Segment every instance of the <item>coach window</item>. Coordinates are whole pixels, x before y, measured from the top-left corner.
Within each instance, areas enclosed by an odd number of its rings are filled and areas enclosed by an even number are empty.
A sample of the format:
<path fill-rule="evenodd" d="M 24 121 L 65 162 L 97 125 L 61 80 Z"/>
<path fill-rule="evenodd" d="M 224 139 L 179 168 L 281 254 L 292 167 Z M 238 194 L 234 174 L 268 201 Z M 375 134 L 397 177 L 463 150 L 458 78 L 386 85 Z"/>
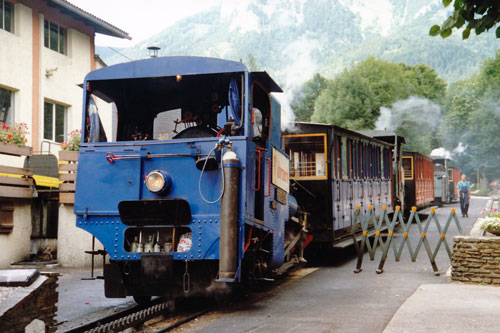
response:
<path fill-rule="evenodd" d="M 341 140 L 341 159 L 342 165 L 341 163 L 342 173 L 342 177 L 343 179 L 347 179 L 348 177 L 347 170 L 348 166 L 347 155 L 347 141 L 345 137 L 342 137 Z"/>
<path fill-rule="evenodd" d="M 413 157 L 409 156 L 403 156 L 402 159 L 402 164 L 404 171 L 404 179 L 407 180 L 413 180 Z"/>
<path fill-rule="evenodd" d="M 326 138 L 325 134 L 318 133 L 316 134 L 292 135 L 283 135 L 283 146 L 286 153 L 289 154 L 291 167 L 290 172 L 290 179 L 327 179 L 327 169 Z"/>

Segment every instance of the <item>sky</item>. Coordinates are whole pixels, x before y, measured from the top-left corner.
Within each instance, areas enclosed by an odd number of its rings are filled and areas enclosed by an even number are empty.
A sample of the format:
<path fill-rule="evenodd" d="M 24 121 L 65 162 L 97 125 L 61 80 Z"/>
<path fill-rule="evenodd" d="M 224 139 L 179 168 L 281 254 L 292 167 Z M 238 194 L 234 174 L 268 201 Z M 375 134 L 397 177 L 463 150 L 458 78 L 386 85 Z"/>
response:
<path fill-rule="evenodd" d="M 68 0 L 69 2 L 128 33 L 133 38 L 130 40 L 110 37 L 99 34 L 96 34 L 96 45 L 102 46 L 125 47 L 130 47 L 151 36 L 161 31 L 181 19 L 195 14 L 218 4 L 222 0 L 143 0 L 139 1 L 135 0 Z"/>

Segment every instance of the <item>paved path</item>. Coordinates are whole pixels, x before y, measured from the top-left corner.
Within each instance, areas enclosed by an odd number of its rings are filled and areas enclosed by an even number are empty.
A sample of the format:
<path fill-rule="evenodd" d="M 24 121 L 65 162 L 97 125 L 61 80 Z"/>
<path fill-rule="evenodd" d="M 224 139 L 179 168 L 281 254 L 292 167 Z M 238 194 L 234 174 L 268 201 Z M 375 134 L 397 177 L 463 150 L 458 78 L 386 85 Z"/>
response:
<path fill-rule="evenodd" d="M 365 254 L 362 273 L 353 274 L 357 258 L 352 254 L 340 253 L 329 265 L 306 270 L 304 276 L 289 278 L 265 291 L 248 295 L 249 300 L 207 315 L 179 330 L 185 331 L 220 332 L 324 332 L 332 331 L 345 332 L 382 332 L 389 323 L 390 332 L 403 331 L 417 332 L 424 325 L 418 321 L 429 321 L 428 317 L 413 321 L 407 321 L 406 311 L 421 313 L 431 308 L 420 303 L 429 294 L 435 295 L 440 300 L 449 296 L 443 291 L 450 290 L 449 299 L 456 304 L 460 296 L 460 290 L 453 289 L 456 284 L 450 284 L 444 274 L 450 265 L 443 247 L 437 259 L 437 264 L 443 274 L 435 277 L 423 247 L 416 263 L 411 263 L 406 249 L 400 262 L 395 262 L 392 252 L 387 260 L 383 274 L 375 274 L 381 252 L 378 252 L 375 261 L 371 261 Z M 106 315 L 134 304 L 133 299 L 105 299 L 102 280 L 82 281 L 81 278 L 89 275 L 88 270 L 58 269 L 63 274 L 59 281 L 60 298 L 59 302 L 58 321 L 64 323 L 60 325 L 60 331 Z M 469 231 L 475 219 L 479 214 L 486 201 L 481 198 L 472 198 L 471 203 L 470 218 L 460 219 L 465 232 Z M 442 224 L 453 207 L 458 208 L 456 203 L 437 210 L 437 214 Z M 428 232 L 433 248 L 437 241 L 438 233 L 434 228 Z M 458 233 L 453 225 L 447 236 L 450 245 L 452 236 Z M 418 233 L 414 233 L 412 245 L 415 246 Z M 470 294 L 470 300 L 476 299 L 476 294 Z M 495 303 L 491 303 L 494 310 L 499 308 Z M 436 288 L 444 293 L 435 293 Z M 474 331 L 475 326 L 470 326 L 470 330 Z M 491 293 L 492 302 L 495 294 Z"/>
<path fill-rule="evenodd" d="M 436 260 L 442 274 L 438 276 L 434 275 L 426 254 L 422 247 L 416 262 L 411 262 L 406 249 L 400 262 L 395 262 L 392 254 L 388 257 L 383 274 L 376 274 L 380 252 L 378 252 L 375 261 L 371 261 L 365 254 L 362 273 L 356 274 L 352 273 L 356 262 L 355 256 L 337 260 L 331 266 L 322 267 L 301 279 L 274 289 L 265 297 L 252 304 L 237 305 L 224 312 L 210 315 L 182 328 L 182 331 L 227 332 L 326 332 L 334 331 L 343 332 L 382 332 L 403 303 L 423 284 L 449 287 L 449 282 L 445 274 L 449 267 L 449 259 L 443 247 Z M 465 233 L 469 231 L 485 203 L 484 198 L 472 198 L 469 218 L 459 218 Z M 437 210 L 437 216 L 443 225 L 452 208 L 459 208 L 456 203 Z M 439 238 L 439 234 L 432 224 L 428 234 L 433 249 Z M 452 247 L 452 236 L 458 234 L 455 226 L 451 226 L 447 237 Z M 413 247 L 417 244 L 418 237 L 417 226 L 413 225 L 416 230 L 412 233 Z M 415 321 L 406 325 L 410 332 L 414 325 L 419 327 Z M 421 304 L 419 308 L 413 311 L 423 311 L 426 305 Z M 402 312 L 401 321 L 406 317 Z M 402 327 L 394 326 L 397 331 Z"/>

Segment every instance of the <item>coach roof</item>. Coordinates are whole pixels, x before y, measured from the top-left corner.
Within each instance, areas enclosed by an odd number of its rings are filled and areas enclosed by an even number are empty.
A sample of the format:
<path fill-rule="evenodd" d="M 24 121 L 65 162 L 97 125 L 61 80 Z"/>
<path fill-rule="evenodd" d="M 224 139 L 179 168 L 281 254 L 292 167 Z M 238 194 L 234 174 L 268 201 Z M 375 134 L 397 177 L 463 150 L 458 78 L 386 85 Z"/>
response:
<path fill-rule="evenodd" d="M 86 80 L 97 80 L 126 79 L 155 77 L 163 77 L 181 75 L 196 75 L 222 73 L 243 72 L 247 71 L 246 66 L 240 62 L 204 57 L 178 56 L 170 57 L 158 57 L 150 58 L 124 63 L 114 65 L 93 71 L 87 75 Z"/>

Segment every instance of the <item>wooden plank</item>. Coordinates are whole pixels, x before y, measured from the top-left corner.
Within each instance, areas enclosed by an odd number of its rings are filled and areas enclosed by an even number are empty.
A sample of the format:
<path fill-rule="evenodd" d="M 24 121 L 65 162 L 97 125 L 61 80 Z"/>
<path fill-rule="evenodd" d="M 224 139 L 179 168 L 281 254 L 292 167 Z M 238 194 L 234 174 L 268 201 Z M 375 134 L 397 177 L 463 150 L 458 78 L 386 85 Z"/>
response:
<path fill-rule="evenodd" d="M 19 175 L 32 176 L 33 174 L 33 170 L 31 169 L 24 168 L 12 167 L 0 165 L 0 173 L 7 173 Z"/>
<path fill-rule="evenodd" d="M 62 181 L 76 181 L 76 173 L 62 173 L 59 175 L 59 179 Z"/>
<path fill-rule="evenodd" d="M 78 159 L 78 151 L 66 151 L 63 150 L 59 151 L 59 160 L 64 161 L 77 161 Z"/>
<path fill-rule="evenodd" d="M 33 193 L 32 189 L 28 188 L 18 187 L 8 186 L 4 186 L 0 185 L 0 197 L 11 198 L 32 198 L 33 194 Z"/>
<path fill-rule="evenodd" d="M 22 178 L 14 177 L 0 176 L 0 184 L 9 185 L 21 185 L 28 186 L 33 185 L 33 179 L 31 178 Z"/>
<path fill-rule="evenodd" d="M 32 147 L 27 146 L 23 146 L 21 147 L 15 144 L 8 144 L 1 142 L 0 143 L 0 154 L 3 154 L 15 156 L 31 156 L 32 154 Z"/>
<path fill-rule="evenodd" d="M 59 196 L 59 202 L 65 204 L 74 204 L 75 193 L 60 193 Z"/>
<path fill-rule="evenodd" d="M 75 190 L 75 183 L 64 183 L 59 185 L 59 190 L 62 191 L 70 191 L 74 192 Z"/>
<path fill-rule="evenodd" d="M 60 164 L 59 167 L 59 171 L 77 171 L 77 164 Z"/>

